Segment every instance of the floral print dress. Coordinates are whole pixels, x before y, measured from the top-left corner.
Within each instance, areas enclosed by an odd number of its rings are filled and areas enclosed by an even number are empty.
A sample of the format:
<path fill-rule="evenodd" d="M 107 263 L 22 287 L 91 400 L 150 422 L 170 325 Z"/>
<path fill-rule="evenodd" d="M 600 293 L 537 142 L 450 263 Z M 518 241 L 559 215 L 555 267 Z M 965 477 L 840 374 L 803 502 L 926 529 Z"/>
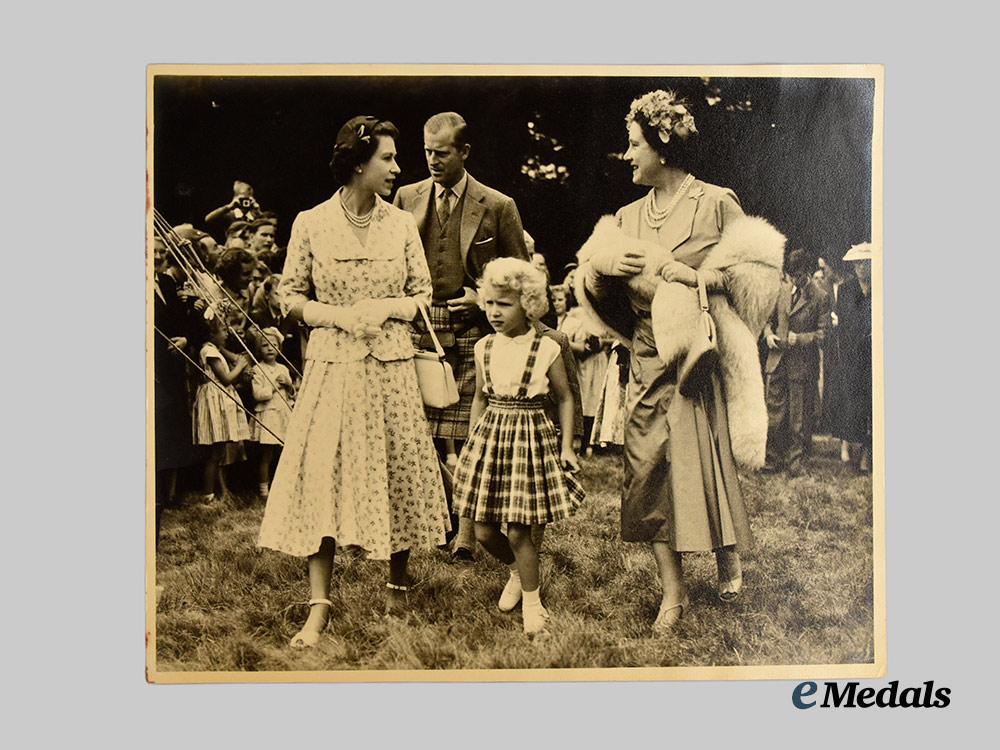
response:
<path fill-rule="evenodd" d="M 324 536 L 365 549 L 373 559 L 387 559 L 392 553 L 420 546 L 429 547 L 443 544 L 450 522 L 437 455 L 428 429 L 412 361 L 413 351 L 409 322 L 389 319 L 378 336 L 357 340 L 352 334 L 335 328 L 313 328 L 306 349 L 304 379 L 289 422 L 284 448 L 269 494 L 258 545 L 301 557 L 316 553 Z M 378 199 L 365 246 L 358 241 L 345 217 L 338 195 L 296 218 L 279 289 L 284 311 L 310 298 L 333 305 L 349 305 L 368 298 L 411 297 L 428 304 L 432 283 L 413 216 Z"/>

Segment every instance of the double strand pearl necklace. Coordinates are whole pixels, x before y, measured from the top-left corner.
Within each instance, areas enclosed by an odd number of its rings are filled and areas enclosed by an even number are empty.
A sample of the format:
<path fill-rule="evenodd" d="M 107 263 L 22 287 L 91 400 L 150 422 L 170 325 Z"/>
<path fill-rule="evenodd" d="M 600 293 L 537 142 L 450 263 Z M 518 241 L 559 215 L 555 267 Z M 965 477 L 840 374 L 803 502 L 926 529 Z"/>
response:
<path fill-rule="evenodd" d="M 688 191 L 695 178 L 692 174 L 688 173 L 666 207 L 661 209 L 656 205 L 655 188 L 651 190 L 643 206 L 643 213 L 646 223 L 654 230 L 660 228 L 680 201 Z"/>
<path fill-rule="evenodd" d="M 348 221 L 355 227 L 359 229 L 365 229 L 371 224 L 378 202 L 376 198 L 373 204 L 371 210 L 363 215 L 354 214 L 345 204 L 343 198 L 343 194 L 341 194 L 340 201 L 343 211 Z"/>

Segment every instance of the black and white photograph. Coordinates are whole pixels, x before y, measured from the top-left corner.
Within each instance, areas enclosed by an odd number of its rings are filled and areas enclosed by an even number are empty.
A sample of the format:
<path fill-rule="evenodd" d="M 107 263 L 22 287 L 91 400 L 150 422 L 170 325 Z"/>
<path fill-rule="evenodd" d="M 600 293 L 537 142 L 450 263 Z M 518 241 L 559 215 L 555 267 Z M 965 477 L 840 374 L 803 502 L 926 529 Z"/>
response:
<path fill-rule="evenodd" d="M 882 66 L 873 65 L 679 67 L 422 65 L 339 66 L 151 65 L 147 71 L 147 529 L 147 677 L 151 682 L 725 680 L 880 677 L 886 673 L 882 276 Z"/>

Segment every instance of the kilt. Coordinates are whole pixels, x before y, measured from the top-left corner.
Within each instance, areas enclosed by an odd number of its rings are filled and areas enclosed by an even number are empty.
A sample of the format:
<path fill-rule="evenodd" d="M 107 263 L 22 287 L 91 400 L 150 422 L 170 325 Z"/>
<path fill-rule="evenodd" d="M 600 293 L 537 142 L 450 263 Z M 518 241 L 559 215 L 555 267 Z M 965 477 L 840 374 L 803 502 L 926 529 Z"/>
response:
<path fill-rule="evenodd" d="M 555 429 L 545 412 L 545 397 L 534 399 L 492 396 L 487 407 L 462 450 L 454 476 L 454 507 L 457 514 L 481 522 L 504 522 L 531 525 L 545 524 L 568 517 L 578 508 L 585 498 L 583 487 L 574 475 L 564 471 L 561 465 L 559 443 Z"/>
<path fill-rule="evenodd" d="M 445 347 L 445 359 L 451 365 L 459 394 L 459 401 L 456 405 L 443 409 L 425 407 L 425 414 L 432 437 L 467 440 L 472 400 L 475 394 L 475 372 L 474 349 L 476 342 L 486 334 L 478 325 L 462 329 L 462 322 L 450 314 L 446 305 L 434 305 L 429 308 L 430 321 L 440 339 L 443 332 L 449 341 L 454 334 L 454 344 Z M 428 349 L 433 347 L 426 340 L 426 336 L 419 332 L 414 334 L 414 347 Z"/>

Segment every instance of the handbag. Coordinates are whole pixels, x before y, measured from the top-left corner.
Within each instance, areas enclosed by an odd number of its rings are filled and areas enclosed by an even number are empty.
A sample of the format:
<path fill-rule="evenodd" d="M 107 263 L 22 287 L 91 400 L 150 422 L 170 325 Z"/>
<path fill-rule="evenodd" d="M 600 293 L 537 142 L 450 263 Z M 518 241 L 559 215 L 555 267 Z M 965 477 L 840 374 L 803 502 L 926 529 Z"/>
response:
<path fill-rule="evenodd" d="M 689 398 L 697 393 L 719 361 L 718 343 L 715 322 L 710 313 L 707 291 L 701 274 L 697 274 L 697 295 L 701 312 L 687 352 L 678 373 L 678 387 L 682 395 Z"/>
<path fill-rule="evenodd" d="M 421 396 L 425 406 L 441 409 L 455 405 L 459 400 L 459 393 L 451 366 L 444 358 L 445 353 L 430 322 L 425 306 L 419 303 L 417 305 L 422 315 L 435 351 L 415 350 L 413 359 Z"/>

